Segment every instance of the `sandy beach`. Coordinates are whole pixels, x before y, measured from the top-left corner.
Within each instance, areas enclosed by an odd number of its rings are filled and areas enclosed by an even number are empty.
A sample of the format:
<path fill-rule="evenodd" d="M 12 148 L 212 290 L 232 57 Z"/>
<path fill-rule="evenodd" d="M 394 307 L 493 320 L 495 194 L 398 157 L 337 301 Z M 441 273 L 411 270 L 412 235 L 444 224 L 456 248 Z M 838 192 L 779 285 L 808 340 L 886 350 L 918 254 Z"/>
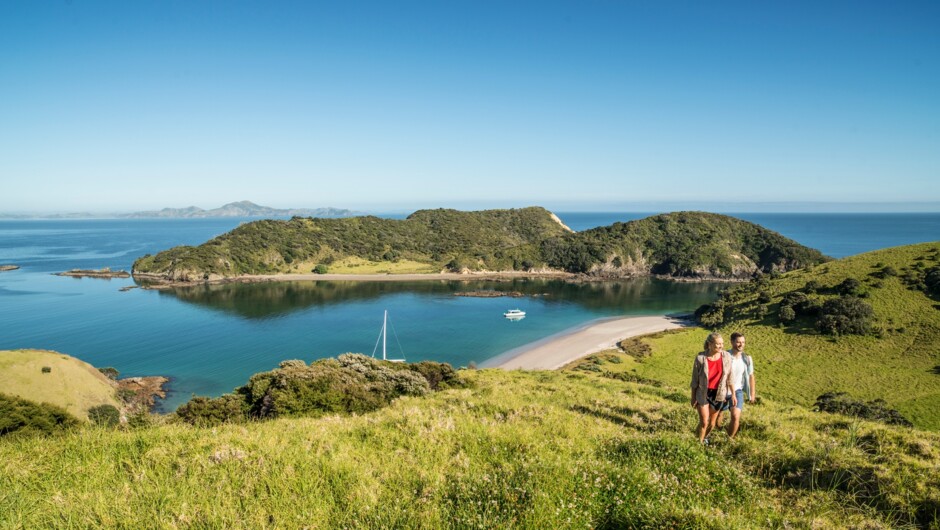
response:
<path fill-rule="evenodd" d="M 378 274 L 311 274 L 242 275 L 235 280 L 248 282 L 259 281 L 364 281 L 377 282 L 400 281 L 435 281 L 520 279 L 543 278 L 567 278 L 575 276 L 570 273 L 556 272 L 546 273 L 515 271 L 499 271 L 495 272 L 447 273 Z"/>
<path fill-rule="evenodd" d="M 625 317 L 598 321 L 572 331 L 567 331 L 507 352 L 483 363 L 480 367 L 496 367 L 504 369 L 551 370 L 557 369 L 577 359 L 599 351 L 615 347 L 618 342 L 626 338 L 687 326 L 688 322 L 685 316 L 673 315 L 659 315 L 657 316 Z"/>

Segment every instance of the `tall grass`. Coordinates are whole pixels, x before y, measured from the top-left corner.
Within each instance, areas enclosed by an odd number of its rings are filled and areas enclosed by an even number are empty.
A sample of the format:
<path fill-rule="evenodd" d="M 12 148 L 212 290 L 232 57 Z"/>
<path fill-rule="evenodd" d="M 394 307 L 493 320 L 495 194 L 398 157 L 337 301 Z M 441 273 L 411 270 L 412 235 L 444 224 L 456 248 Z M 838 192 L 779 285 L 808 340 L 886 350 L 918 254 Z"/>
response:
<path fill-rule="evenodd" d="M 713 447 L 703 448 L 692 434 L 696 419 L 679 389 L 624 382 L 602 376 L 563 372 L 505 372 L 489 370 L 463 373 L 473 387 L 396 400 L 389 408 L 365 415 L 283 420 L 208 429 L 169 423 L 125 432 L 90 427 L 58 437 L 0 439 L 0 527 L 293 528 L 612 528 L 637 527 L 722 528 L 885 526 L 932 524 L 927 513 L 937 502 L 938 436 L 933 434 L 857 421 L 851 429 L 841 417 L 815 414 L 800 408 L 770 404 L 749 408 L 741 435 L 733 444 L 717 435 Z M 834 478 L 840 470 L 853 473 L 840 481 Z"/>

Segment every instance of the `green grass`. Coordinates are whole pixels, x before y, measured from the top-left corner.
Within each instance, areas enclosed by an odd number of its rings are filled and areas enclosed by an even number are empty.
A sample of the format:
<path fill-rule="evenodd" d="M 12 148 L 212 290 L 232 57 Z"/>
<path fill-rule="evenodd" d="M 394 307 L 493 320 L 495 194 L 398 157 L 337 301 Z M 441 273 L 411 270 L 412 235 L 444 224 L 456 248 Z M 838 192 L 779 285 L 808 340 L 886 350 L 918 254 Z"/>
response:
<path fill-rule="evenodd" d="M 939 435 L 809 412 L 801 407 L 768 404 L 749 408 L 741 435 L 733 444 L 719 436 L 709 449 L 699 446 L 693 434 L 696 418 L 680 389 L 628 383 L 589 373 L 464 371 L 472 387 L 444 391 L 420 398 L 401 398 L 385 409 L 365 415 L 284 420 L 204 429 L 170 423 L 128 432 L 89 428 L 56 437 L 0 440 L 0 528 L 112 527 L 211 528 L 578 528 L 667 527 L 692 528 L 843 528 L 847 526 L 878 528 L 936 524 L 934 511 L 940 504 Z"/>
<path fill-rule="evenodd" d="M 117 401 L 115 384 L 92 366 L 73 357 L 56 352 L 40 350 L 20 350 L 4 351 L 0 350 L 0 391 L 6 394 L 23 398 L 38 403 L 48 403 L 62 407 L 75 417 L 84 420 L 88 420 L 88 409 L 96 405 L 108 404 L 120 409 L 122 405 Z M 41 370 L 45 367 L 52 368 L 47 374 Z"/>
<path fill-rule="evenodd" d="M 898 276 L 877 280 L 869 274 L 888 264 L 901 271 L 920 261 L 935 265 L 929 258 L 940 244 L 928 243 L 867 253 L 805 270 L 790 272 L 770 282 L 768 289 L 772 295 L 769 316 L 759 320 L 750 310 L 756 305 L 756 295 L 744 298 L 735 308 L 735 320 L 720 327 L 728 347 L 730 332 L 739 331 L 747 335 L 747 352 L 754 358 L 759 394 L 774 401 L 809 407 L 824 392 L 841 391 L 864 400 L 883 399 L 918 427 L 936 431 L 940 430 L 940 376 L 936 368 L 940 363 L 940 303 L 920 291 L 909 289 Z M 867 301 L 874 309 L 874 328 L 878 334 L 833 337 L 817 334 L 810 324 L 783 328 L 773 318 L 780 299 L 785 293 L 801 288 L 812 279 L 827 287 L 835 286 L 848 276 L 861 280 Z M 630 367 L 640 376 L 663 380 L 671 385 L 688 387 L 693 356 L 700 351 L 708 330 L 696 328 L 646 339 L 654 354 Z"/>
<path fill-rule="evenodd" d="M 353 256 L 350 256 L 336 261 L 329 266 L 329 273 L 342 274 L 400 274 L 435 273 L 440 271 L 440 268 L 436 268 L 430 264 L 418 262 L 413 260 L 401 259 L 395 262 L 381 261 L 372 261 Z"/>

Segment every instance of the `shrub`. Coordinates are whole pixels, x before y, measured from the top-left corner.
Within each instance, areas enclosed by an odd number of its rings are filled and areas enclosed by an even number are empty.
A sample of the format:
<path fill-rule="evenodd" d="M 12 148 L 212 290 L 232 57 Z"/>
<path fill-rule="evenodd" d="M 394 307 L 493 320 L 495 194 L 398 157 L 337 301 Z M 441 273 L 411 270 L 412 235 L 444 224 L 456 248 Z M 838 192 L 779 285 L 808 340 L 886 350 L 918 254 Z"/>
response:
<path fill-rule="evenodd" d="M 811 294 L 815 294 L 820 290 L 822 286 L 817 280 L 811 280 L 806 283 L 802 289 L 804 293 Z"/>
<path fill-rule="evenodd" d="M 51 434 L 80 425 L 79 420 L 71 415 L 63 408 L 45 403 L 36 403 L 17 397 L 0 394 L 0 437 L 15 434 L 23 435 L 46 434 Z"/>
<path fill-rule="evenodd" d="M 327 265 L 321 263 L 321 264 L 316 265 L 313 270 L 314 273 L 319 274 L 325 274 L 329 271 Z"/>
<path fill-rule="evenodd" d="M 797 317 L 806 316 L 815 316 L 819 314 L 820 308 L 819 303 L 810 298 L 804 293 L 800 291 L 793 291 L 785 295 L 780 306 L 788 306 L 792 307 Z"/>
<path fill-rule="evenodd" d="M 940 295 L 940 267 L 934 267 L 927 270 L 924 279 L 925 292 L 932 295 Z"/>
<path fill-rule="evenodd" d="M 97 368 L 101 373 L 107 377 L 112 380 L 116 380 L 119 375 L 119 371 L 113 367 L 105 367 L 103 368 Z"/>
<path fill-rule="evenodd" d="M 761 290 L 758 294 L 757 301 L 761 304 L 766 304 L 770 302 L 772 298 L 771 297 L 770 293 L 767 291 Z"/>
<path fill-rule="evenodd" d="M 117 425 L 120 420 L 120 414 L 117 408 L 109 404 L 102 404 L 90 408 L 88 412 L 89 419 L 96 425 L 109 427 Z"/>
<path fill-rule="evenodd" d="M 47 366 L 45 366 L 41 368 L 41 373 L 51 373 L 51 367 Z"/>
<path fill-rule="evenodd" d="M 781 306 L 778 312 L 778 318 L 782 323 L 786 324 L 792 322 L 796 319 L 796 313 L 792 306 L 787 305 Z"/>
<path fill-rule="evenodd" d="M 714 328 L 723 324 L 725 319 L 724 306 L 720 301 L 713 304 L 705 304 L 701 306 L 695 311 L 694 316 L 701 325 L 708 328 Z"/>
<path fill-rule="evenodd" d="M 836 292 L 844 296 L 857 296 L 859 293 L 862 285 L 860 281 L 854 278 L 847 278 L 836 287 Z"/>
<path fill-rule="evenodd" d="M 902 416 L 897 410 L 889 409 L 884 401 L 880 399 L 864 402 L 852 398 L 845 392 L 831 392 L 819 396 L 814 406 L 815 410 L 823 412 L 836 413 L 868 419 L 896 425 L 912 426 L 911 422 Z"/>
<path fill-rule="evenodd" d="M 217 398 L 210 398 L 199 396 L 195 396 L 188 402 L 178 408 L 176 412 L 177 417 L 188 423 L 198 426 L 213 426 L 225 423 L 236 423 L 244 420 L 247 412 L 247 405 L 242 395 L 226 394 Z"/>
<path fill-rule="evenodd" d="M 463 386 L 463 385 L 456 372 L 450 364 L 427 361 L 405 365 L 408 369 L 416 372 L 424 377 L 428 384 L 431 390 L 436 390 Z"/>
<path fill-rule="evenodd" d="M 873 311 L 870 305 L 856 297 L 847 296 L 828 300 L 824 303 L 819 317 L 816 323 L 816 328 L 823 333 L 834 335 L 843 334 L 856 334 L 861 335 L 869 333 Z"/>
<path fill-rule="evenodd" d="M 434 389 L 463 385 L 457 374 L 449 364 L 427 361 L 411 364 L 401 364 L 378 360 L 361 354 L 344 354 L 335 359 L 318 360 L 308 365 L 302 360 L 284 360 L 277 369 L 253 375 L 247 384 L 237 389 L 234 393 L 217 398 L 195 397 L 177 410 L 177 416 L 188 423 L 196 425 L 215 425 L 227 422 L 241 421 L 249 417 L 261 419 L 285 416 L 306 416 L 330 413 L 360 413 L 372 411 L 387 405 L 397 397 L 405 395 L 421 396 Z"/>

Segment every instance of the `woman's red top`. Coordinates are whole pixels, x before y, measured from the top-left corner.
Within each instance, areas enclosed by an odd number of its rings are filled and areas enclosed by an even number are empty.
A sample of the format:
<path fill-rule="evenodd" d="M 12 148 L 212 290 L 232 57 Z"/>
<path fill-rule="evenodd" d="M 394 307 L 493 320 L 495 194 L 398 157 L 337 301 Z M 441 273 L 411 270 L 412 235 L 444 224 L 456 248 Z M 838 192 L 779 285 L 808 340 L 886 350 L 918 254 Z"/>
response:
<path fill-rule="evenodd" d="M 708 375 L 708 389 L 713 390 L 717 389 L 722 375 L 723 367 L 722 359 L 720 356 L 716 361 L 707 360 L 709 377 Z"/>

